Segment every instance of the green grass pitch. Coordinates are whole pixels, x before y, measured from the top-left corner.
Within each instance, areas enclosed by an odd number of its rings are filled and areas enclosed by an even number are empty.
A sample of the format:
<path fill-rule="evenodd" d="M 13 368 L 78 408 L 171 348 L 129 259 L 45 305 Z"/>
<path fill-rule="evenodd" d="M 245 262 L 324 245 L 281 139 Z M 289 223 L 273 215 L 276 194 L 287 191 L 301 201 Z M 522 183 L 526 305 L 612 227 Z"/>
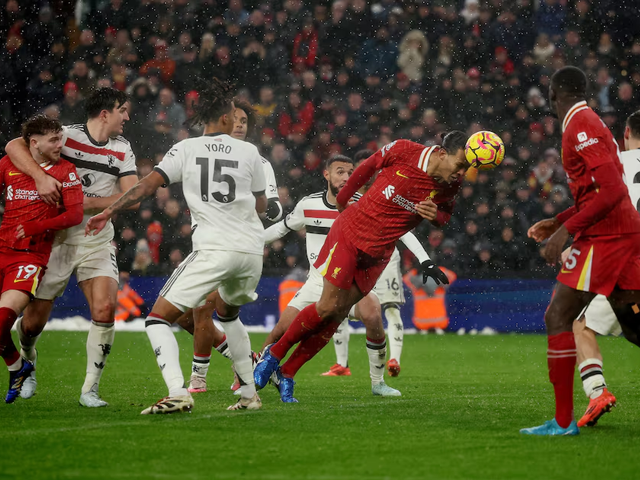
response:
<path fill-rule="evenodd" d="M 77 402 L 84 375 L 86 333 L 46 332 L 39 344 L 40 357 L 38 394 L 30 400 L 18 399 L 14 405 L 0 404 L 0 478 L 26 479 L 303 479 L 339 480 L 424 479 L 637 479 L 636 459 L 640 444 L 639 350 L 622 339 L 601 338 L 608 383 L 618 398 L 618 408 L 603 417 L 596 428 L 583 428 L 578 438 L 533 438 L 520 435 L 517 429 L 539 424 L 553 416 L 552 388 L 547 378 L 544 335 L 504 335 L 488 337 L 406 336 L 401 375 L 386 382 L 402 391 L 403 397 L 385 399 L 371 396 L 363 335 L 351 336 L 351 377 L 329 378 L 319 376 L 335 361 L 332 344 L 300 372 L 295 392 L 300 404 L 284 405 L 271 385 L 262 392 L 263 410 L 255 412 L 228 412 L 224 409 L 236 400 L 229 389 L 232 379 L 228 361 L 214 353 L 208 381 L 210 392 L 196 395 L 194 413 L 163 416 L 139 416 L 140 410 L 167 394 L 145 333 L 118 333 L 101 385 L 101 394 L 111 405 L 104 409 L 84 409 Z M 188 379 L 192 350 L 190 335 L 180 331 L 181 361 Z M 576 413 L 580 416 L 588 403 L 576 381 Z M 265 336 L 252 334 L 253 349 L 259 348 Z M 6 392 L 7 374 L 0 375 L 2 396 Z"/>

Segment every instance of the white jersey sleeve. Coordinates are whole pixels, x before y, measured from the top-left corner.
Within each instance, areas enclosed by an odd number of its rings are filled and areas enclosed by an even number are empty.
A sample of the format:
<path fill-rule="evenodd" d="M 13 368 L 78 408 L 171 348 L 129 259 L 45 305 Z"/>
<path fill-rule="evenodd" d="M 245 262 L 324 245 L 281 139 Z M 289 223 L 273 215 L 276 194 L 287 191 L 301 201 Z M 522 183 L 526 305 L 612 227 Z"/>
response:
<path fill-rule="evenodd" d="M 184 141 L 176 144 L 166 153 L 162 160 L 154 169 L 163 176 L 167 185 L 180 182 L 182 181 L 183 168 L 185 157 L 185 145 Z"/>
<path fill-rule="evenodd" d="M 305 227 L 305 222 L 304 205 L 308 197 L 303 197 L 298 203 L 292 212 L 287 215 L 280 223 L 284 224 L 288 230 L 293 231 L 298 231 Z"/>
<path fill-rule="evenodd" d="M 398 239 L 409 249 L 418 260 L 421 263 L 430 259 L 422 244 L 412 232 L 408 232 Z"/>
<path fill-rule="evenodd" d="M 251 189 L 253 193 L 265 192 L 267 187 L 264 168 L 262 162 L 263 158 L 258 155 L 258 157 L 254 159 L 253 177 Z"/>
<path fill-rule="evenodd" d="M 272 225 L 265 230 L 265 243 L 269 244 L 280 238 L 281 238 L 291 231 L 298 231 L 305 228 L 304 202 L 307 197 L 300 200 L 292 212 L 284 219 Z"/>
<path fill-rule="evenodd" d="M 266 193 L 267 199 L 276 198 L 274 199 L 279 199 L 278 190 L 274 170 L 272 166 L 268 160 L 263 157 L 261 158 L 265 176 L 266 184 Z"/>
<path fill-rule="evenodd" d="M 640 211 L 640 149 L 636 149 L 634 150 L 626 151 L 621 153 L 621 160 L 624 168 L 625 180 L 633 206 Z"/>

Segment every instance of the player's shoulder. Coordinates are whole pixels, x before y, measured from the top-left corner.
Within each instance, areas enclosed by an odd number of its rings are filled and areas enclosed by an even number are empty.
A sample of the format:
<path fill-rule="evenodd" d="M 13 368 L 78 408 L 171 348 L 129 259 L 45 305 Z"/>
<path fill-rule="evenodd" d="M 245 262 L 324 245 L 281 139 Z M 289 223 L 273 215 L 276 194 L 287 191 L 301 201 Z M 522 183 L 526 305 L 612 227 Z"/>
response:
<path fill-rule="evenodd" d="M 64 125 L 63 127 L 63 131 L 67 132 L 68 131 L 84 131 L 84 124 L 73 124 L 69 125 Z"/>
<path fill-rule="evenodd" d="M 114 137 L 112 137 L 112 140 L 117 143 L 123 144 L 125 146 L 130 148 L 131 146 L 130 142 L 123 136 L 122 135 L 118 135 Z"/>
<path fill-rule="evenodd" d="M 599 116 L 590 108 L 585 106 L 582 107 L 568 113 L 564 121 L 564 131 L 563 138 L 570 140 L 576 140 L 582 143 L 581 137 L 585 137 L 585 135 L 580 135 L 581 132 L 585 132 L 586 136 L 599 134 L 608 129 Z"/>

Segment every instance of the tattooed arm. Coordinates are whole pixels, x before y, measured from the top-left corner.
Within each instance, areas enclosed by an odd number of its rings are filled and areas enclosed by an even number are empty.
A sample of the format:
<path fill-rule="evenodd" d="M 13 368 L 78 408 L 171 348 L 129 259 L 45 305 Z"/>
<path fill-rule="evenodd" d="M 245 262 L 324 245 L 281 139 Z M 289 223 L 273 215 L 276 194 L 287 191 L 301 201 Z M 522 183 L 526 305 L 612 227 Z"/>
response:
<path fill-rule="evenodd" d="M 113 216 L 119 212 L 139 203 L 142 200 L 154 194 L 159 187 L 166 183 L 165 178 L 155 170 L 139 181 L 116 201 L 101 213 L 90 218 L 85 229 L 85 235 L 96 235 L 101 232 Z"/>

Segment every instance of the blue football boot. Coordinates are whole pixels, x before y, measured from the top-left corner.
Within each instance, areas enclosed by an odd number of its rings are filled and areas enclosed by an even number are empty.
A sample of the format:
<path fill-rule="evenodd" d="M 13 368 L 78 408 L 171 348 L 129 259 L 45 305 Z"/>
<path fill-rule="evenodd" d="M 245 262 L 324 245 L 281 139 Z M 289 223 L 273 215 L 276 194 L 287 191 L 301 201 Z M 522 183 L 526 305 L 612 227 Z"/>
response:
<path fill-rule="evenodd" d="M 535 427 L 521 429 L 520 433 L 528 435 L 549 436 L 573 436 L 578 435 L 580 431 L 575 420 L 574 419 L 566 429 L 559 426 L 555 418 L 546 422 L 542 425 Z"/>
<path fill-rule="evenodd" d="M 276 371 L 277 381 L 277 387 L 281 397 L 281 401 L 284 403 L 298 403 L 298 400 L 293 397 L 294 386 L 295 384 L 294 379 L 290 378 L 283 377 L 281 372 L 278 367 Z"/>
<path fill-rule="evenodd" d="M 9 388 L 5 400 L 6 403 L 13 403 L 20 393 L 22 389 L 24 382 L 35 369 L 33 363 L 23 358 L 22 361 L 22 367 L 17 371 L 9 372 Z"/>
<path fill-rule="evenodd" d="M 270 354 L 270 349 L 272 345 L 268 345 L 264 350 L 261 358 L 254 368 L 254 381 L 257 389 L 261 389 L 266 386 L 271 376 L 277 369 L 280 361 Z"/>

